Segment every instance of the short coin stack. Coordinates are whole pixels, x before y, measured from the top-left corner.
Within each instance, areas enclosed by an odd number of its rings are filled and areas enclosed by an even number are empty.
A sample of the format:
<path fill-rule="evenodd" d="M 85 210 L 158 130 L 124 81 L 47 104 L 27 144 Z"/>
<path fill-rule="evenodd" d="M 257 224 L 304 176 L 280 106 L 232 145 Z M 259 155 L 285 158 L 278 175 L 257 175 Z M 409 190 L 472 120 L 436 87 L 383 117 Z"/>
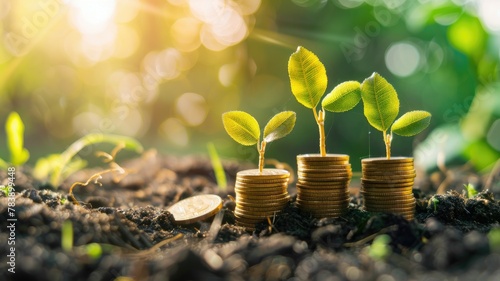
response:
<path fill-rule="evenodd" d="M 287 190 L 290 173 L 288 171 L 280 169 L 263 169 L 261 174 L 258 169 L 239 171 L 236 178 L 235 188 L 236 200 L 235 217 L 237 225 L 245 227 L 249 230 L 254 230 L 255 224 L 264 220 L 268 217 L 272 217 L 284 209 L 285 205 L 289 202 L 290 197 Z"/>
<path fill-rule="evenodd" d="M 361 193 L 364 198 L 364 205 L 366 210 L 372 212 L 381 212 L 396 213 L 402 215 L 405 219 L 410 220 L 414 219 L 414 214 L 416 202 L 412 191 L 416 174 L 414 167 L 413 158 L 401 157 L 391 157 L 390 159 L 384 158 L 371 158 L 362 160 L 362 175 L 361 184 L 362 188 Z"/>
<path fill-rule="evenodd" d="M 349 200 L 349 183 L 352 176 L 352 171 L 348 155 L 338 154 L 327 154 L 325 157 L 318 154 L 297 155 L 298 174 L 297 189 L 297 206 L 301 209 L 311 213 L 315 218 L 332 217 L 330 218 L 338 217 L 346 211 Z"/>

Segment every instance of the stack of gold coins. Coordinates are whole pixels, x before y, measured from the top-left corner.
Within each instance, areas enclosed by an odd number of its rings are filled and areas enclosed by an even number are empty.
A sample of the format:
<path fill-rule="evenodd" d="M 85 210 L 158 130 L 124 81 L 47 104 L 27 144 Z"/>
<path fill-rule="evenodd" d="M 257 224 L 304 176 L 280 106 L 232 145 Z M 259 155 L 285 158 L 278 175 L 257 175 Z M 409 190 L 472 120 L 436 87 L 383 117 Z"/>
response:
<path fill-rule="evenodd" d="M 290 173 L 288 171 L 280 169 L 263 169 L 262 173 L 257 169 L 238 171 L 236 179 L 235 188 L 236 200 L 235 217 L 237 225 L 245 227 L 249 230 L 254 230 L 255 224 L 275 215 L 283 210 L 285 206 L 289 201 L 290 197 L 287 190 Z"/>
<path fill-rule="evenodd" d="M 318 154 L 297 155 L 298 172 L 297 189 L 297 206 L 303 210 L 311 213 L 314 217 L 319 218 L 328 217 L 333 218 L 338 217 L 346 211 L 349 200 L 349 183 L 352 176 L 352 171 L 348 155 L 327 154 L 325 157 Z"/>
<path fill-rule="evenodd" d="M 401 157 L 391 157 L 390 159 L 384 158 L 371 158 L 362 160 L 362 166 L 361 193 L 364 198 L 364 205 L 366 210 L 372 212 L 377 212 L 396 213 L 402 215 L 405 219 L 410 220 L 414 219 L 414 214 L 416 202 L 412 191 L 416 174 L 414 167 L 413 158 Z"/>

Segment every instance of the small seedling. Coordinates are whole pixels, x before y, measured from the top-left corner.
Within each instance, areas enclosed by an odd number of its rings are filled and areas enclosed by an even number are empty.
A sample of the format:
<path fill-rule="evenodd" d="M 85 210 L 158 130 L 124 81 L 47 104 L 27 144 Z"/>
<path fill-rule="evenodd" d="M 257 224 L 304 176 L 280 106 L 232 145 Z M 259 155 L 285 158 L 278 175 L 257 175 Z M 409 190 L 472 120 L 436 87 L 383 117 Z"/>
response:
<path fill-rule="evenodd" d="M 218 187 L 223 191 L 225 191 L 227 187 L 227 182 L 226 177 L 223 166 L 214 144 L 211 142 L 207 144 L 207 147 L 214 173 Z"/>
<path fill-rule="evenodd" d="M 464 184 L 464 186 L 467 192 L 467 197 L 470 199 L 476 196 L 478 192 L 475 188 L 474 185 L 473 185 L 469 183 L 470 184 Z"/>
<path fill-rule="evenodd" d="M 28 160 L 30 155 L 28 151 L 24 146 L 24 124 L 21 118 L 17 112 L 11 112 L 6 120 L 5 129 L 7 139 L 7 143 L 8 149 L 10 153 L 10 164 L 17 166 L 23 165 Z M 0 158 L 0 167 L 7 168 L 9 164 L 5 161 Z"/>
<path fill-rule="evenodd" d="M 355 107 L 359 102 L 361 98 L 360 83 L 356 81 L 350 81 L 344 82 L 338 85 L 329 93 L 325 96 L 321 102 L 321 109 L 317 111 L 317 107 L 327 87 L 327 78 L 326 71 L 324 66 L 316 55 L 303 47 L 299 46 L 296 52 L 291 55 L 288 64 L 288 70 L 291 86 L 292 93 L 296 97 L 297 101 L 306 107 L 312 109 L 314 117 L 319 129 L 319 144 L 321 157 L 326 155 L 326 140 L 324 127 L 325 119 L 325 110 L 332 112 L 345 112 Z"/>
<path fill-rule="evenodd" d="M 369 248 L 369 252 L 368 252 L 371 257 L 377 260 L 383 260 L 385 259 L 391 254 L 392 250 L 389 244 L 391 242 L 391 238 L 390 236 L 386 234 L 382 234 L 382 235 L 377 236 L 374 240 L 372 244 Z"/>
<path fill-rule="evenodd" d="M 93 182 L 101 187 L 102 185 L 98 180 L 102 179 L 102 175 L 110 173 L 114 174 L 113 175 L 113 182 L 119 182 L 124 177 L 132 171 L 123 168 L 115 162 L 116 154 L 125 147 L 125 143 L 120 143 L 112 150 L 111 154 L 101 151 L 96 152 L 96 156 L 99 157 L 104 158 L 104 162 L 109 164 L 109 168 L 91 175 L 89 179 L 85 182 L 76 182 L 71 185 L 68 196 L 72 200 L 75 205 L 80 205 L 76 199 L 73 194 L 73 189 L 77 186 L 86 186 Z"/>
<path fill-rule="evenodd" d="M 6 198 L 7 197 L 9 196 L 9 192 L 10 188 L 7 186 L 1 185 L 0 188 L 0 192 L 2 192 Z"/>
<path fill-rule="evenodd" d="M 65 220 L 62 225 L 61 232 L 61 246 L 64 251 L 68 252 L 72 250 L 73 246 L 74 235 L 73 234 L 73 228 L 72 221 L 70 220 Z"/>
<path fill-rule="evenodd" d="M 262 142 L 260 139 L 261 132 L 260 127 L 256 119 L 248 113 L 241 111 L 231 111 L 223 114 L 222 116 L 224 128 L 232 139 L 241 144 L 246 146 L 257 145 L 257 149 L 259 153 L 259 171 L 262 172 L 264 165 L 264 156 L 266 144 L 283 137 L 289 134 L 292 130 L 295 124 L 296 118 L 295 112 L 289 111 L 280 112 L 271 118 L 264 129 Z"/>
<path fill-rule="evenodd" d="M 412 136 L 417 134 L 424 130 L 429 125 L 431 117 L 431 113 L 424 111 L 411 111 L 404 114 L 399 119 L 395 120 L 399 112 L 399 100 L 396 91 L 392 85 L 385 80 L 382 76 L 377 73 L 373 73 L 369 78 L 365 79 L 361 85 L 361 95 L 364 106 L 364 114 L 371 126 L 383 133 L 383 138 L 386 148 L 386 156 L 389 160 L 391 156 L 391 144 L 393 137 L 393 133 L 403 136 Z"/>
<path fill-rule="evenodd" d="M 123 145 L 123 148 L 131 150 L 140 153 L 144 150 L 142 146 L 137 140 L 129 137 L 109 134 L 89 134 L 79 139 L 70 145 L 63 153 L 50 155 L 45 158 L 40 158 L 35 165 L 34 172 L 35 176 L 40 180 L 45 180 L 49 178 L 52 185 L 57 188 L 63 179 L 72 173 L 81 169 L 86 166 L 86 162 L 80 159 L 75 157 L 79 151 L 86 147 L 101 143 L 109 143 L 117 145 Z"/>

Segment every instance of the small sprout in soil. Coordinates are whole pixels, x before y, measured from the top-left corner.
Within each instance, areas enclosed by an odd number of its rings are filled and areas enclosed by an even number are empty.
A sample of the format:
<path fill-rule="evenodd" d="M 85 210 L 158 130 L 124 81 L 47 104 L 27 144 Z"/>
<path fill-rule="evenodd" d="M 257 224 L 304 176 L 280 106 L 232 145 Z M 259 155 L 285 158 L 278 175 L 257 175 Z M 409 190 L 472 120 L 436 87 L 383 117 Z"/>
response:
<path fill-rule="evenodd" d="M 467 192 L 467 197 L 470 199 L 475 197 L 478 193 L 479 192 L 475 189 L 474 185 L 469 183 L 470 184 L 464 184 L 464 186 Z"/>
<path fill-rule="evenodd" d="M 28 151 L 24 146 L 24 124 L 21 118 L 17 112 L 11 112 L 8 117 L 6 121 L 5 128 L 8 149 L 10 153 L 10 164 L 15 166 L 19 166 L 24 164 L 28 160 L 30 155 Z M 0 168 L 7 168 L 9 164 L 5 160 L 0 159 Z"/>
<path fill-rule="evenodd" d="M 289 111 L 280 112 L 271 118 L 264 129 L 262 142 L 260 139 L 261 132 L 260 127 L 256 119 L 248 113 L 241 111 L 231 111 L 223 114 L 222 116 L 224 128 L 232 139 L 241 144 L 246 146 L 257 145 L 257 149 L 259 153 L 259 171 L 262 172 L 264 165 L 264 156 L 266 144 L 283 137 L 287 135 L 292 131 L 295 124 L 296 118 L 295 112 Z"/>
<path fill-rule="evenodd" d="M 291 55 L 288 64 L 288 70 L 291 86 L 292 93 L 296 97 L 297 101 L 306 107 L 312 109 L 314 117 L 319 129 L 319 139 L 320 155 L 326 156 L 326 140 L 324 127 L 325 119 L 325 110 L 332 112 L 345 112 L 355 107 L 361 99 L 360 83 L 356 81 L 350 81 L 344 82 L 338 85 L 329 93 L 324 97 L 321 103 L 321 108 L 318 112 L 316 108 L 325 92 L 327 87 L 327 77 L 325 68 L 319 59 L 315 54 L 303 47 L 299 46 L 296 52 Z"/>
<path fill-rule="evenodd" d="M 424 130 L 429 125 L 431 117 L 431 113 L 424 111 L 411 111 L 404 114 L 399 119 L 395 120 L 399 112 L 399 100 L 396 91 L 392 85 L 385 80 L 382 76 L 375 72 L 369 78 L 365 79 L 361 85 L 361 94 L 364 106 L 364 114 L 371 126 L 383 133 L 383 137 L 386 148 L 386 157 L 390 160 L 391 152 L 391 144 L 394 133 L 403 136 L 412 136 L 417 134 Z M 387 133 L 388 129 L 390 133 Z"/>
<path fill-rule="evenodd" d="M 227 186 L 227 182 L 225 172 L 219 156 L 216 149 L 214 144 L 211 142 L 207 144 L 207 147 L 209 155 L 214 172 L 215 177 L 217 184 L 221 191 L 226 191 Z"/>
<path fill-rule="evenodd" d="M 64 251 L 68 252 L 72 250 L 73 246 L 73 228 L 72 221 L 70 220 L 65 220 L 62 225 L 61 232 L 61 246 Z"/>
<path fill-rule="evenodd" d="M 488 236 L 490 247 L 490 249 L 494 252 L 500 253 L 500 227 L 496 227 L 498 228 L 494 228 L 489 231 Z"/>
<path fill-rule="evenodd" d="M 433 205 L 434 213 L 437 213 L 437 209 L 439 201 L 440 200 L 435 197 L 433 197 L 429 200 L 429 204 L 432 204 Z"/>
<path fill-rule="evenodd" d="M 9 196 L 9 192 L 10 188 L 8 186 L 0 185 L 0 192 L 2 192 L 3 193 L 5 197 L 8 197 Z"/>
<path fill-rule="evenodd" d="M 85 249 L 86 253 L 90 258 L 94 260 L 98 260 L 102 255 L 102 248 L 100 244 L 98 243 L 91 243 L 86 245 L 85 244 Z"/>
<path fill-rule="evenodd" d="M 76 141 L 67 148 L 63 153 L 50 155 L 48 157 L 39 159 L 36 164 L 34 170 L 34 176 L 41 180 L 44 180 L 50 177 L 50 183 L 56 188 L 60 185 L 61 181 L 72 173 L 77 171 L 85 167 L 86 162 L 75 157 L 78 152 L 84 148 L 100 143 L 123 144 L 125 149 L 131 150 L 140 153 L 144 150 L 142 146 L 137 140 L 129 137 L 109 134 L 103 134 L 95 133 L 93 134 L 89 134 Z"/>
<path fill-rule="evenodd" d="M 392 252 L 391 248 L 389 244 L 391 242 L 391 238 L 388 234 L 383 234 L 376 237 L 369 248 L 369 252 L 368 253 L 373 259 L 378 260 L 383 260 L 388 257 L 391 253 Z"/>
<path fill-rule="evenodd" d="M 113 173 L 113 182 L 118 182 L 131 172 L 131 170 L 125 169 L 118 165 L 115 161 L 116 154 L 122 149 L 126 147 L 124 143 L 119 143 L 112 151 L 110 154 L 100 151 L 96 152 L 96 156 L 104 158 L 104 162 L 109 164 L 109 168 L 100 172 L 94 174 L 85 182 L 76 182 L 71 185 L 68 196 L 69 196 L 75 205 L 80 205 L 76 199 L 73 194 L 73 189 L 78 185 L 82 186 L 86 186 L 93 182 L 101 187 L 102 185 L 98 180 L 102 179 L 102 175 L 109 173 Z"/>

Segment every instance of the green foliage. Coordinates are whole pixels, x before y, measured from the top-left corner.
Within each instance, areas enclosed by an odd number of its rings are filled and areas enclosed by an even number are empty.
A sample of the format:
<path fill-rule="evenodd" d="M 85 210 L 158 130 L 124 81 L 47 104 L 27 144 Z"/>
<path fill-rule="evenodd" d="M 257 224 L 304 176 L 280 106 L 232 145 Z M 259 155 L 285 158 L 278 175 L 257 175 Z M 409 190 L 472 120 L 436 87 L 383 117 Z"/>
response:
<path fill-rule="evenodd" d="M 325 91 L 327 86 L 327 80 L 326 69 L 315 54 L 303 47 L 299 46 L 296 52 L 291 55 L 288 64 L 288 71 L 291 85 L 291 89 L 298 102 L 309 108 L 315 108 L 319 102 Z"/>
<path fill-rule="evenodd" d="M 0 192 L 2 192 L 6 198 L 7 197 L 9 196 L 9 187 L 7 186 L 1 185 L 0 188 Z"/>
<path fill-rule="evenodd" d="M 260 129 L 259 125 L 257 121 L 254 117 L 247 113 L 242 111 L 231 111 L 223 114 L 222 116 L 224 128 L 231 138 L 237 142 L 243 145 L 248 146 L 258 143 L 260 136 Z"/>
<path fill-rule="evenodd" d="M 495 252 L 500 252 L 500 227 L 496 227 L 496 228 L 491 229 L 488 234 L 489 243 L 490 245 L 490 249 Z"/>
<path fill-rule="evenodd" d="M 264 164 L 264 156 L 266 144 L 283 137 L 290 133 L 295 125 L 296 116 L 295 112 L 289 111 L 280 112 L 271 118 L 266 125 L 264 131 L 264 139 L 260 143 L 260 126 L 253 116 L 245 112 L 239 111 L 232 111 L 223 114 L 222 116 L 224 127 L 229 135 L 237 142 L 243 145 L 250 145 L 257 144 L 257 149 L 259 153 L 259 170 L 262 172 Z"/>
<path fill-rule="evenodd" d="M 223 166 L 214 144 L 211 142 L 207 144 L 207 147 L 214 172 L 217 184 L 219 188 L 223 191 L 225 191 L 227 187 L 227 182 L 226 177 Z"/>
<path fill-rule="evenodd" d="M 279 113 L 274 116 L 270 120 L 266 125 L 264 129 L 264 140 L 268 143 L 283 137 L 287 135 L 292 131 L 296 121 L 296 116 L 295 112 L 289 111 L 285 111 L 280 113 Z"/>
<path fill-rule="evenodd" d="M 73 246 L 73 238 L 74 240 L 73 233 L 73 228 L 72 221 L 70 220 L 65 220 L 62 225 L 61 232 L 61 246 L 64 251 L 68 252 L 72 250 Z"/>
<path fill-rule="evenodd" d="M 100 134 L 97 133 L 84 136 L 73 143 L 62 153 L 50 155 L 48 157 L 39 159 L 36 164 L 34 170 L 34 175 L 40 180 L 45 180 L 50 177 L 50 182 L 54 187 L 58 187 L 64 177 L 65 178 L 72 173 L 85 167 L 86 162 L 78 158 L 75 158 L 76 154 L 85 147 L 101 143 L 108 143 L 116 145 L 123 145 L 124 148 L 140 153 L 143 151 L 142 145 L 136 140 L 130 137 L 110 134 Z"/>
<path fill-rule="evenodd" d="M 402 136 L 411 136 L 415 135 L 419 133 L 428 127 L 431 118 L 431 114 L 425 111 L 411 111 L 406 113 L 396 120 L 392 126 L 391 130 L 395 133 Z"/>
<path fill-rule="evenodd" d="M 477 195 L 478 191 L 475 189 L 474 185 L 473 185 L 469 183 L 469 184 L 464 185 L 465 188 L 467 192 L 467 196 L 469 199 L 473 198 Z"/>
<path fill-rule="evenodd" d="M 328 94 L 325 97 L 322 101 L 322 107 L 326 110 L 333 112 L 344 112 L 352 109 L 358 104 L 361 99 L 361 92 L 360 83 L 357 81 L 347 81 L 338 85 Z"/>
<path fill-rule="evenodd" d="M 370 124 L 379 131 L 387 131 L 396 118 L 399 112 L 399 101 L 396 90 L 394 88 L 387 80 L 375 72 L 369 78 L 365 79 L 361 85 L 361 90 L 364 107 L 364 114 Z"/>
<path fill-rule="evenodd" d="M 95 260 L 99 259 L 102 255 L 103 251 L 101 245 L 98 243 L 91 243 L 86 245 L 85 246 L 85 251 L 88 256 L 92 259 Z"/>
<path fill-rule="evenodd" d="M 391 145 L 393 132 L 394 133 L 404 136 L 412 136 L 419 133 L 427 127 L 430 122 L 431 114 L 425 111 L 412 111 L 405 114 L 395 121 L 399 111 L 399 101 L 396 90 L 389 82 L 377 73 L 375 71 L 369 78 L 365 79 L 361 85 L 361 93 L 364 106 L 364 114 L 370 124 L 375 128 L 383 133 L 383 137 L 386 148 L 386 157 L 390 160 L 391 152 Z M 388 129 L 392 130 L 387 134 Z"/>
<path fill-rule="evenodd" d="M 391 253 L 392 252 L 391 248 L 389 244 L 391 240 L 390 236 L 386 234 L 383 234 L 376 237 L 375 238 L 372 244 L 369 249 L 369 255 L 373 258 L 377 260 L 383 260 L 388 257 Z"/>
<path fill-rule="evenodd" d="M 17 112 L 11 112 L 8 117 L 6 121 L 5 128 L 8 149 L 10 153 L 10 164 L 16 166 L 23 165 L 29 158 L 29 152 L 24 146 L 24 124 L 21 118 Z M 4 160 L 0 159 L 0 167 L 5 169 L 10 165 Z"/>

